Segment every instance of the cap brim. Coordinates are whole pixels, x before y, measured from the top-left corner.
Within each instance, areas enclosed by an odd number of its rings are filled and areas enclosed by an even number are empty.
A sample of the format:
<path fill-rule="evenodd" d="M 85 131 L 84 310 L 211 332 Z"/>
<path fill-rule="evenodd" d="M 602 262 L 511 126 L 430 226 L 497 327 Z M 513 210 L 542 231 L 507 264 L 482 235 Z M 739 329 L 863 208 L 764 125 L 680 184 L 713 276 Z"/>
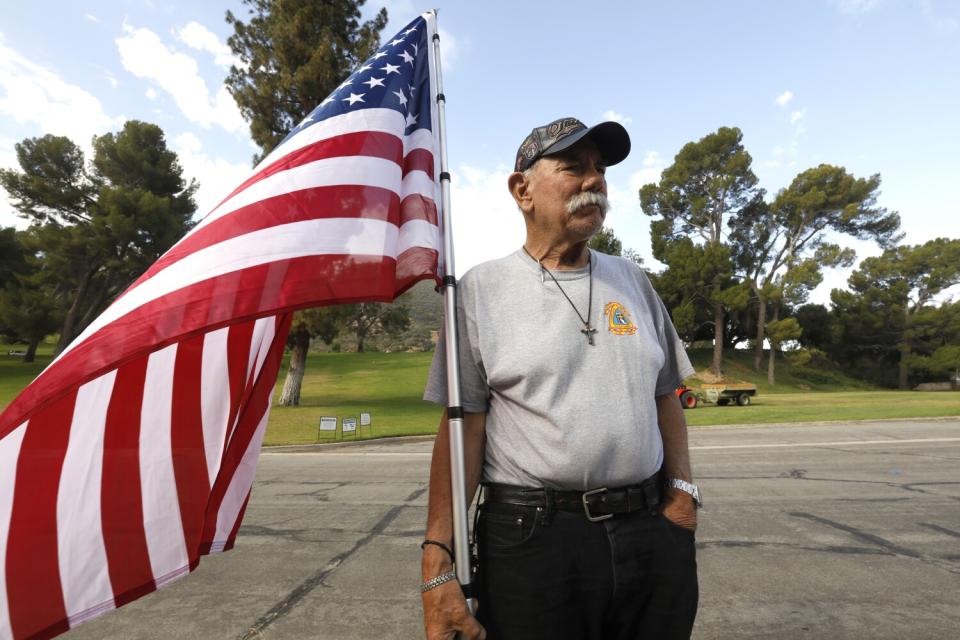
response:
<path fill-rule="evenodd" d="M 631 147 L 629 135 L 622 125 L 613 121 L 607 121 L 574 133 L 559 141 L 540 154 L 543 157 L 554 155 L 572 147 L 586 137 L 590 137 L 597 147 L 606 165 L 611 166 L 623 161 L 629 154 Z"/>

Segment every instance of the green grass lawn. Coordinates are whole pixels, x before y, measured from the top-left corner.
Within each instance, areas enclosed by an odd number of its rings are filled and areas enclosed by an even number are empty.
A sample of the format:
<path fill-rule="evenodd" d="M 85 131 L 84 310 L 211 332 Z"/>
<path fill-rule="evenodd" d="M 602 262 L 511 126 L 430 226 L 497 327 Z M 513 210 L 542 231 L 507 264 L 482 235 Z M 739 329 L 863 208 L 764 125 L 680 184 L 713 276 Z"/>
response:
<path fill-rule="evenodd" d="M 360 438 L 434 433 L 441 410 L 420 399 L 432 357 L 431 353 L 326 353 L 310 354 L 299 407 L 273 407 L 265 440 L 267 445 L 317 442 L 317 429 L 321 416 L 358 417 L 362 411 L 372 414 L 373 428 L 363 427 Z M 904 392 L 875 389 L 834 372 L 826 372 L 819 382 L 793 376 L 789 366 L 783 364 L 778 377 L 782 382 L 773 388 L 761 383 L 759 393 L 749 407 L 704 405 L 684 413 L 690 425 L 717 425 L 921 417 L 960 416 L 960 392 Z M 19 357 L 6 355 L 10 347 L 5 347 L 0 354 L 0 409 L 4 406 L 51 361 L 51 346 L 41 347 L 36 364 L 24 365 Z M 726 367 L 738 378 L 756 382 L 761 377 L 750 372 L 746 354 L 737 354 Z M 699 370 L 702 353 L 692 354 Z M 278 398 L 282 379 L 282 373 L 273 397 Z"/>
<path fill-rule="evenodd" d="M 440 412 L 438 407 L 421 399 L 433 353 L 327 353 L 310 355 L 302 389 L 300 407 L 272 407 L 264 444 L 282 444 L 316 442 L 320 416 L 359 417 L 360 412 L 369 412 L 372 418 L 372 429 L 365 427 L 361 429 L 361 437 L 376 437 L 431 433 L 436 431 Z M 282 387 L 283 377 L 281 373 L 274 396 L 275 404 Z M 286 360 L 281 371 L 286 369 Z"/>
<path fill-rule="evenodd" d="M 755 397 L 750 406 L 740 407 L 735 405 L 721 406 L 702 404 L 696 409 L 684 411 L 689 425 L 726 425 L 764 423 L 807 422 L 925 417 L 960 416 L 960 392 L 886 391 L 762 393 Z"/>
<path fill-rule="evenodd" d="M 26 345 L 18 345 L 0 344 L 0 411 L 47 366 L 52 360 L 53 345 L 41 345 L 38 349 L 35 362 L 27 364 L 23 363 L 22 357 L 9 355 L 9 351 L 26 351 Z"/>

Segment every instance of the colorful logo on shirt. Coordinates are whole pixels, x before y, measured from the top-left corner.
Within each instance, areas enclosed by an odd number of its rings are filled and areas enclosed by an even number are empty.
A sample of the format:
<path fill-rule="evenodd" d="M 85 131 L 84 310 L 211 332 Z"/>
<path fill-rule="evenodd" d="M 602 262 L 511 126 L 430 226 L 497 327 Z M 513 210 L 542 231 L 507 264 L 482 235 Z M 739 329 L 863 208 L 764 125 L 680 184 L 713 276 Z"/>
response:
<path fill-rule="evenodd" d="M 634 335 L 637 331 L 637 326 L 631 321 L 629 313 L 621 303 L 617 302 L 610 302 L 605 307 L 604 314 L 607 318 L 609 331 L 616 335 Z"/>

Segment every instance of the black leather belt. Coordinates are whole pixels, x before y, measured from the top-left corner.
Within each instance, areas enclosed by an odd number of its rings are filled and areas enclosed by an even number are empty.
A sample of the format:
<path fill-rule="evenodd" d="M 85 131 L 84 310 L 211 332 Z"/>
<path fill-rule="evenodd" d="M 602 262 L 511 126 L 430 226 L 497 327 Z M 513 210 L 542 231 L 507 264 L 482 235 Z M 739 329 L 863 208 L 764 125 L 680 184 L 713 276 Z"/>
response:
<path fill-rule="evenodd" d="M 603 487 L 582 492 L 576 491 L 555 490 L 547 488 L 533 488 L 491 483 L 484 484 L 484 500 L 488 502 L 543 508 L 547 510 L 576 511 L 582 510 L 590 521 L 602 521 L 621 513 L 627 513 L 644 509 L 654 510 L 661 502 L 661 487 L 660 474 L 656 474 L 639 484 L 625 487 L 611 488 Z"/>

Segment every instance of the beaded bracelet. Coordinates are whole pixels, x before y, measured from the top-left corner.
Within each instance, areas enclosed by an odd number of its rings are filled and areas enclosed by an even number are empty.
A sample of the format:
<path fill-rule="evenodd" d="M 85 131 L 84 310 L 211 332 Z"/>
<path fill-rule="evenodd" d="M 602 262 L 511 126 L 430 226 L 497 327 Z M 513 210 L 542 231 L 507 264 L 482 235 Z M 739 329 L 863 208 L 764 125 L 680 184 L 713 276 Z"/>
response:
<path fill-rule="evenodd" d="M 442 549 L 447 553 L 451 560 L 451 562 L 455 562 L 455 558 L 452 549 L 445 544 L 441 542 L 434 540 L 429 539 L 425 539 L 420 546 L 423 551 L 426 545 L 433 545 L 438 547 Z"/>

